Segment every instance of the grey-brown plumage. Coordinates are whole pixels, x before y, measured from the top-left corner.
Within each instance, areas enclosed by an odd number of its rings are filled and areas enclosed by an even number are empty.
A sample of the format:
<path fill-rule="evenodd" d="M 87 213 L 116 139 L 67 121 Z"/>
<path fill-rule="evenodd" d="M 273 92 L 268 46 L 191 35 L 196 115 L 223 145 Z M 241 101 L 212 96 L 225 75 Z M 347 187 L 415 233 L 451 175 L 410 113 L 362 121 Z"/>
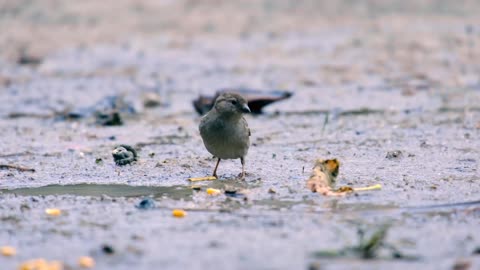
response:
<path fill-rule="evenodd" d="M 216 100 L 213 107 L 201 120 L 199 127 L 201 136 L 205 146 L 211 154 L 218 158 L 213 174 L 213 176 L 217 176 L 216 172 L 221 159 L 240 159 L 242 166 L 241 178 L 245 178 L 245 157 L 248 151 L 250 143 L 249 138 L 250 134 L 250 130 L 243 114 L 250 112 L 246 99 L 239 95 L 234 93 L 222 93 Z"/>

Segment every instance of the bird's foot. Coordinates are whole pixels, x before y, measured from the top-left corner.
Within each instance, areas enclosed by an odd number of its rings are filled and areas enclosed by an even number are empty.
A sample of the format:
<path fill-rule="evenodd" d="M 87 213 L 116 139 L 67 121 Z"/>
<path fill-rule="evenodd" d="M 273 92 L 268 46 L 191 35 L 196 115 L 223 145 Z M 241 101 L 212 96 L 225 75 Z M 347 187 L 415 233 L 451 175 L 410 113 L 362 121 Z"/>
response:
<path fill-rule="evenodd" d="M 246 174 L 244 171 L 242 172 L 238 175 L 238 178 L 241 180 L 245 180 Z"/>

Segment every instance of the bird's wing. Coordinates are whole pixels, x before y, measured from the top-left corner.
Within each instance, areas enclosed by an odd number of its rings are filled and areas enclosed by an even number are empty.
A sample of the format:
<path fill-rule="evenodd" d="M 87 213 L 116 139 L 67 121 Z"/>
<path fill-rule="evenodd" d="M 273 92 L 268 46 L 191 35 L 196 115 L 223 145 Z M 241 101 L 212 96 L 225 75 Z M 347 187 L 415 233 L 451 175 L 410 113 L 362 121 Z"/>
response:
<path fill-rule="evenodd" d="M 248 128 L 248 123 L 244 117 L 242 117 L 242 121 L 244 125 L 248 132 L 248 136 L 251 136 L 251 131 L 249 127 Z"/>

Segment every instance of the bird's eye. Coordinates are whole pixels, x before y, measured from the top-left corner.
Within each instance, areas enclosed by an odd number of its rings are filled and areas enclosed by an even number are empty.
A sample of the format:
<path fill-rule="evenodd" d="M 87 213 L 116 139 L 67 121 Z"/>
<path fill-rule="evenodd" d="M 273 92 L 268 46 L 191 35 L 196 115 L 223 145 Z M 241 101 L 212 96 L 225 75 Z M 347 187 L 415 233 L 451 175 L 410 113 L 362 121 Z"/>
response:
<path fill-rule="evenodd" d="M 236 105 L 237 105 L 237 101 L 235 100 L 231 100 L 231 104 Z"/>

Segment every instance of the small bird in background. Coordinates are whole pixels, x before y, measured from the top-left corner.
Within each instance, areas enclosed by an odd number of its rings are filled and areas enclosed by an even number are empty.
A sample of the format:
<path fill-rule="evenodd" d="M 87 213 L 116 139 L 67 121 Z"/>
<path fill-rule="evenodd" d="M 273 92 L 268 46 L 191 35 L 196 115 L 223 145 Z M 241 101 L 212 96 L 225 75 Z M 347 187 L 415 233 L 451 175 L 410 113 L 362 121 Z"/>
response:
<path fill-rule="evenodd" d="M 242 171 L 240 175 L 241 179 L 245 179 L 245 157 L 248 151 L 250 143 L 249 138 L 251 134 L 247 122 L 243 116 L 243 114 L 251 112 L 246 99 L 240 95 L 235 93 L 222 93 L 215 101 L 214 106 L 206 115 L 202 117 L 199 127 L 200 132 L 204 145 L 211 154 L 218 158 L 213 174 L 216 179 L 219 164 L 222 159 L 241 159 Z"/>

